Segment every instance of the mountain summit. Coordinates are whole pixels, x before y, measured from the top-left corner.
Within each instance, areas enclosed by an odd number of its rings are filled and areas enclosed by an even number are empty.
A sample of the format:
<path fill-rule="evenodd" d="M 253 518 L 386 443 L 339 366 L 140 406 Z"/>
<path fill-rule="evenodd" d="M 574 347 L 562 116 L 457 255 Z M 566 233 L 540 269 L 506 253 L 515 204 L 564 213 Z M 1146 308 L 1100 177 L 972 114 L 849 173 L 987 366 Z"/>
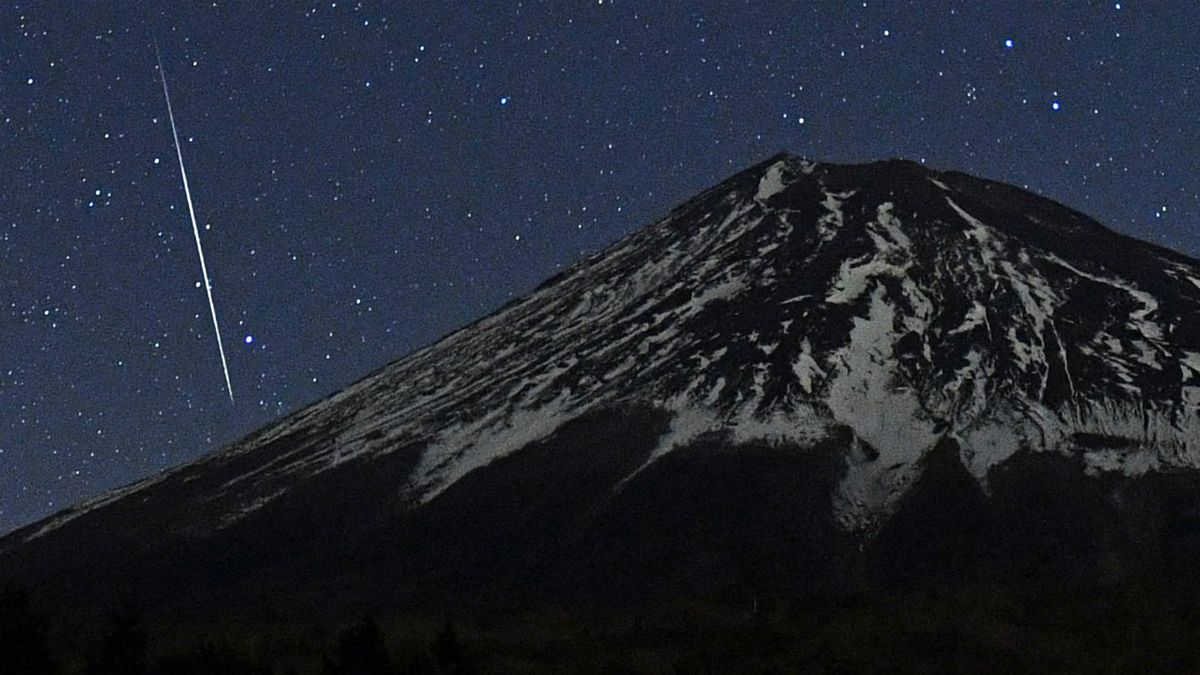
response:
<path fill-rule="evenodd" d="M 766 585 L 824 591 L 891 580 L 993 573 L 1083 579 L 1130 572 L 1168 573 L 1200 549 L 1200 262 L 1115 233 L 1078 212 L 1011 186 L 901 161 L 835 166 L 780 154 L 724 181 L 490 315 L 219 452 L 58 514 L 0 540 L 0 574 L 166 600 L 252 588 L 257 598 L 455 594 L 674 592 Z"/>

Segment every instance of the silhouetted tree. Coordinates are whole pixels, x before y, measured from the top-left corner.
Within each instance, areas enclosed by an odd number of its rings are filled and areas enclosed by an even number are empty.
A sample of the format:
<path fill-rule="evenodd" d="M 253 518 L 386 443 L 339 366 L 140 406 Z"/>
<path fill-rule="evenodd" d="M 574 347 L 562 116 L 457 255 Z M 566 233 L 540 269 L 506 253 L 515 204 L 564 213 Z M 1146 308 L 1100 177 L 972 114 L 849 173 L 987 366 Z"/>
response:
<path fill-rule="evenodd" d="M 432 657 L 423 647 L 420 650 L 416 651 L 401 659 L 401 664 L 398 671 L 400 675 L 439 675 L 439 670 Z"/>
<path fill-rule="evenodd" d="M 339 635 L 335 661 L 326 660 L 324 672 L 328 675 L 389 675 L 394 672 L 382 633 L 373 617 L 366 617 L 358 623 L 343 630 Z"/>
<path fill-rule="evenodd" d="M 265 665 L 256 663 L 231 651 L 218 649 L 209 643 L 192 652 L 157 660 L 150 669 L 151 675 L 271 675 L 272 669 Z"/>
<path fill-rule="evenodd" d="M 87 660 L 86 675 L 144 675 L 147 671 L 147 652 L 148 636 L 142 627 L 139 615 L 131 610 L 126 610 L 113 618 L 111 627 Z"/>
<path fill-rule="evenodd" d="M 45 675 L 59 672 L 52 655 L 45 618 L 35 610 L 26 591 L 10 585 L 0 592 L 0 673 L 11 675 Z"/>
<path fill-rule="evenodd" d="M 466 650 L 459 638 L 452 622 L 447 620 L 441 631 L 436 635 L 430 649 L 440 668 L 441 672 L 457 675 L 466 675 L 474 672 L 472 665 L 468 660 Z"/>

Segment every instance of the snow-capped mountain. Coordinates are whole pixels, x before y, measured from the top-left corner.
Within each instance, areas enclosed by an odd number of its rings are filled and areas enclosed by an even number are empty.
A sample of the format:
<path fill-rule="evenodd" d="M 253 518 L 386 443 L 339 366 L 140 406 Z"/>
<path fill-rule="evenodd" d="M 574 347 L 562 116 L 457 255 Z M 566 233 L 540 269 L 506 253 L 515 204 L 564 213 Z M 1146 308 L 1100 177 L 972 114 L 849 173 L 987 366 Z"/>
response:
<path fill-rule="evenodd" d="M 1069 466 L 1107 498 L 1162 476 L 1188 476 L 1200 466 L 1200 262 L 1112 232 L 1077 212 L 1013 187 L 903 161 L 833 166 L 780 155 L 736 175 L 490 315 L 209 457 L 78 506 L 0 540 L 0 573 L 54 557 L 60 570 L 78 570 L 132 541 L 159 565 L 181 564 L 167 548 L 183 546 L 211 566 L 233 559 L 246 570 L 294 553 L 266 552 L 252 532 L 324 537 L 336 549 L 389 541 L 389 559 L 420 558 L 458 536 L 476 542 L 495 536 L 493 555 L 552 562 L 554 546 L 522 531 L 543 527 L 547 512 L 556 514 L 549 530 L 577 541 L 620 540 L 620 530 L 660 509 L 703 520 L 712 504 L 689 516 L 674 499 L 703 501 L 699 493 L 742 495 L 728 509 L 763 493 L 753 512 L 784 507 L 766 495 L 808 495 L 783 501 L 805 513 L 772 513 L 805 537 L 804 522 L 855 551 L 895 535 L 880 535 L 937 471 L 971 477 L 971 503 L 991 504 L 997 492 L 1016 489 L 1005 466 Z M 688 467 L 699 447 L 711 450 L 700 462 L 724 467 L 699 479 Z M 707 556 L 703 542 L 674 543 L 691 554 L 680 570 Z M 426 562 L 438 575 L 454 579 L 444 562 Z M 504 536 L 486 531 L 492 517 L 505 523 Z"/>

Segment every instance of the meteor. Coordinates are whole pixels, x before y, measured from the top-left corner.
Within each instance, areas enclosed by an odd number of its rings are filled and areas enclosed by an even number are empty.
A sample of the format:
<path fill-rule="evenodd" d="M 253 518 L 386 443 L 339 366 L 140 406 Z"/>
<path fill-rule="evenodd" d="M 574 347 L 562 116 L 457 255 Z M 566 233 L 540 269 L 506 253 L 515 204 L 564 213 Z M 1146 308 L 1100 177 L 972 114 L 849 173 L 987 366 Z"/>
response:
<path fill-rule="evenodd" d="M 234 402 L 229 373 L 212 293 L 211 285 L 206 265 L 196 218 L 175 121 L 171 104 L 163 65 L 157 41 L 154 42 L 159 71 L 167 107 L 184 190 L 197 250 L 218 348 L 228 394 L 231 402 Z"/>

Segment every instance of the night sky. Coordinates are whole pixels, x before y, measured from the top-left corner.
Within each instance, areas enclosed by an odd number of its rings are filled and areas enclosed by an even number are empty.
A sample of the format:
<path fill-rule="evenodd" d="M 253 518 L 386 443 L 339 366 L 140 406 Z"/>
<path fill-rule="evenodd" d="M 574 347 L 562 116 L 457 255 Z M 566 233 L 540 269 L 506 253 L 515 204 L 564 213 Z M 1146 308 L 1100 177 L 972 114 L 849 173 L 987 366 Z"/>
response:
<path fill-rule="evenodd" d="M 780 150 L 837 163 L 903 157 L 1031 187 L 1125 233 L 1200 255 L 1199 50 L 1200 3 L 1191 0 L 1143 2 L 643 2 L 612 0 L 533 2 L 69 2 L 9 3 L 0 9 L 0 532 L 219 447 L 496 308 L 561 268 L 645 224 L 710 184 Z M 155 58 L 154 37 L 160 45 L 227 355 L 235 404 L 227 396 Z"/>

